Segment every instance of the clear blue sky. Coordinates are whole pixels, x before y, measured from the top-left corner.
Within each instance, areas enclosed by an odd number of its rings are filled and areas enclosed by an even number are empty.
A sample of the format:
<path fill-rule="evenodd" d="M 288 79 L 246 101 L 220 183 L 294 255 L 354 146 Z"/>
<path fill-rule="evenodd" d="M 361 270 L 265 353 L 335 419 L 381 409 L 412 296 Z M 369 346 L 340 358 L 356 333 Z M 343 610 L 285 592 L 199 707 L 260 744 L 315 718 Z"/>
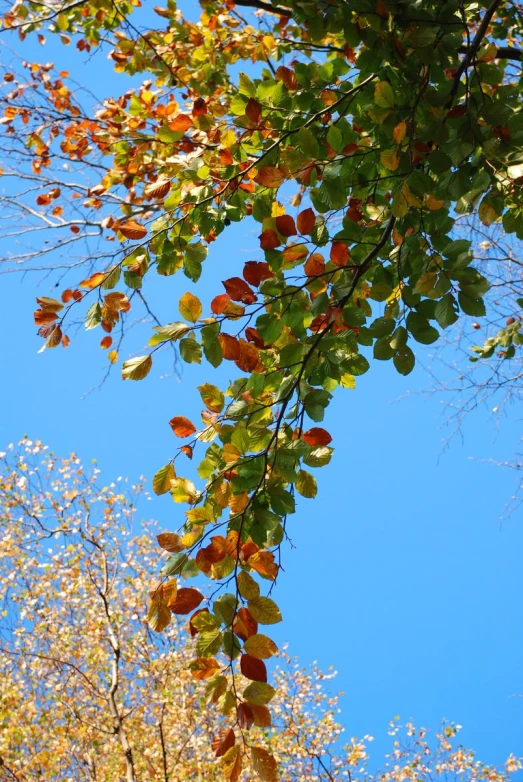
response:
<path fill-rule="evenodd" d="M 315 501 L 301 500 L 289 530 L 296 549 L 287 551 L 276 594 L 285 620 L 276 633 L 305 664 L 314 660 L 339 670 L 336 688 L 345 691 L 342 720 L 349 735 L 374 734 L 376 757 L 387 746 L 386 725 L 396 714 L 436 730 L 442 717 L 464 724 L 463 741 L 488 762 L 502 762 L 510 751 L 523 756 L 523 698 L 513 697 L 523 692 L 523 578 L 521 564 L 523 520 L 521 511 L 500 524 L 500 518 L 516 484 L 516 476 L 480 459 L 507 459 L 517 446 L 518 415 L 496 429 L 487 411 L 480 410 L 466 420 L 462 435 L 444 449 L 445 411 L 441 396 L 403 395 L 430 386 L 423 368 L 402 379 L 388 363 L 373 363 L 371 372 L 359 380 L 356 391 L 337 391 L 325 425 L 334 434 L 335 456 L 329 467 L 317 472 L 320 493 Z M 176 444 L 167 422 L 175 413 L 198 419 L 200 407 L 195 386 L 205 380 L 224 384 L 228 371 L 184 366 L 181 379 L 160 376 L 170 370 L 167 353 L 143 383 L 122 383 L 117 370 L 100 389 L 84 396 L 102 377 L 107 357 L 98 349 L 99 333 L 91 332 L 74 341 L 69 349 L 36 353 L 41 346 L 31 319 L 35 295 L 53 294 L 52 283 L 37 275 L 1 276 L 3 325 L 0 337 L 4 381 L 0 390 L 2 446 L 26 433 L 47 443 L 59 454 L 75 450 L 86 462 L 95 457 L 108 481 L 120 475 L 149 477 L 173 455 Z M 207 302 L 221 287 L 218 282 L 236 272 L 241 261 L 259 258 L 254 223 L 231 228 L 211 247 L 198 294 Z M 47 61 L 60 51 L 59 69 L 66 68 L 98 92 L 101 73 L 108 91 L 123 92 L 129 83 L 108 75 L 106 56 L 91 60 L 87 68 L 77 50 L 23 46 L 13 38 L 9 44 L 29 59 Z M 193 283 L 179 276 L 154 280 L 151 289 L 160 319 L 177 320 L 177 300 Z M 167 497 L 155 498 L 146 509 L 170 530 L 180 526 L 183 511 Z M 137 329 L 127 348 L 141 354 L 148 331 Z"/>

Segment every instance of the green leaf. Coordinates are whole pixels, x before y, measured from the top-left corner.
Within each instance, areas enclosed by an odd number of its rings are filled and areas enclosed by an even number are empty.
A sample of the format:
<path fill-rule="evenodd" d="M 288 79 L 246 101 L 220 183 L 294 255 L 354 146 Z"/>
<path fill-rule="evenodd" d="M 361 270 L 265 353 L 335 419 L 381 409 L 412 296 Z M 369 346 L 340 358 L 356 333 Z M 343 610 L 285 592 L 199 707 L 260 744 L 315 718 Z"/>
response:
<path fill-rule="evenodd" d="M 199 657 L 208 657 L 217 654 L 221 646 L 223 638 L 223 633 L 218 630 L 212 630 L 199 633 L 196 645 L 196 652 Z"/>
<path fill-rule="evenodd" d="M 374 94 L 375 102 L 379 107 L 389 108 L 394 106 L 395 101 L 395 97 L 393 89 L 389 83 L 381 80 L 375 87 Z"/>
<path fill-rule="evenodd" d="M 201 363 L 202 353 L 201 345 L 193 338 L 185 338 L 180 341 L 180 357 L 187 363 Z"/>
<path fill-rule="evenodd" d="M 172 462 L 163 467 L 154 475 L 152 483 L 154 492 L 158 495 L 161 495 L 167 492 L 171 489 L 171 480 L 175 478 L 175 472 Z"/>
<path fill-rule="evenodd" d="M 303 470 L 300 470 L 295 484 L 298 492 L 305 498 L 314 498 L 317 493 L 317 485 L 316 480 L 313 475 Z"/>
<path fill-rule="evenodd" d="M 134 380 L 141 380 L 147 376 L 152 366 L 152 359 L 150 355 L 130 359 L 125 362 L 122 367 L 122 378 L 125 380 L 129 379 Z"/>
<path fill-rule="evenodd" d="M 458 319 L 459 313 L 458 305 L 453 295 L 449 293 L 437 302 L 435 310 L 435 317 L 439 324 L 443 329 L 454 323 Z"/>
<path fill-rule="evenodd" d="M 415 363 L 415 357 L 413 352 L 407 345 L 395 352 L 393 358 L 393 362 L 396 369 L 401 375 L 407 375 L 414 369 Z"/>
<path fill-rule="evenodd" d="M 243 698 L 250 704 L 261 706 L 268 704 L 273 698 L 276 693 L 275 689 L 270 685 L 263 682 L 252 682 L 243 690 Z"/>

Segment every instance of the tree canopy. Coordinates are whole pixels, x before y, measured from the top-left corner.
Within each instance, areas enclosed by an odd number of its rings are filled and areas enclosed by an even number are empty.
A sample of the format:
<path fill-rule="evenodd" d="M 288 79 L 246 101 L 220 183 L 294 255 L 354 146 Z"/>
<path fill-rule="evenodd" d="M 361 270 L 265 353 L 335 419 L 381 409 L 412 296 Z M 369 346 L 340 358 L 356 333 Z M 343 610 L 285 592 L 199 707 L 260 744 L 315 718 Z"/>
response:
<path fill-rule="evenodd" d="M 175 436 L 183 441 L 153 479 L 156 494 L 168 493 L 186 509 L 183 528 L 160 535 L 159 544 L 169 554 L 150 604 L 149 624 L 158 633 L 168 627 L 174 614 L 192 612 L 197 637 L 192 672 L 219 672 L 221 711 L 242 726 L 249 722 L 243 711 L 266 707 L 275 695 L 264 662 L 276 648 L 264 629 L 282 620 L 272 587 L 281 567 L 281 549 L 298 497 L 316 497 L 315 470 L 331 461 L 333 436 L 321 424 L 334 391 L 353 388 L 374 361 L 389 361 L 402 376 L 414 370 L 416 344 L 431 345 L 452 324 L 483 319 L 493 277 L 477 264 L 471 240 L 462 237 L 460 219 L 523 239 L 523 113 L 520 105 L 522 10 L 513 2 L 359 0 L 203 2 L 200 21 L 187 20 L 172 0 L 155 8 L 156 27 L 133 21 L 139 0 L 88 0 L 40 3 L 20 1 L 3 13 L 4 27 L 22 37 L 52 33 L 86 53 L 108 46 L 115 72 L 145 80 L 88 113 L 66 71 L 33 62 L 3 72 L 4 145 L 9 151 L 4 176 L 25 188 L 4 196 L 22 230 L 46 230 L 53 238 L 48 248 L 11 253 L 11 261 L 29 263 L 50 251 L 71 253 L 82 241 L 92 248 L 80 261 L 65 261 L 68 277 L 57 298 L 39 295 L 34 319 L 47 348 L 68 345 L 80 312 L 87 329 L 99 328 L 110 365 L 120 362 L 125 325 L 137 310 L 150 314 L 146 288 L 151 276 L 185 275 L 188 284 L 171 322 L 156 321 L 146 350 L 121 362 L 122 379 L 138 381 L 150 375 L 156 352 L 174 345 L 182 362 L 210 364 L 208 381 L 198 387 L 203 407 L 201 426 L 188 419 L 180 408 L 169 422 Z M 228 227 L 247 218 L 258 223 L 260 256 L 247 262 L 229 258 L 224 281 L 207 308 L 197 294 L 210 243 L 226 245 Z M 523 339 L 517 309 L 523 305 L 520 278 L 510 276 L 505 288 L 515 312 L 483 344 L 474 346 L 471 361 L 512 367 Z M 202 611 L 203 593 L 177 581 L 203 574 L 215 582 L 221 595 Z M 225 362 L 235 370 L 227 389 L 213 383 L 212 369 Z M 230 747 L 224 773 L 232 779 L 238 778 L 241 748 Z M 275 777 L 273 756 L 264 756 L 255 769 L 263 780 Z M 198 484 L 184 476 L 183 460 L 198 455 Z M 243 690 L 237 686 L 241 674 L 252 681 Z"/>
<path fill-rule="evenodd" d="M 232 728 L 227 719 L 221 731 L 211 710 L 220 709 L 226 689 L 210 667 L 190 670 L 195 620 L 181 617 L 160 635 L 147 626 L 147 592 L 157 586 L 155 522 L 137 522 L 148 495 L 143 486 L 121 481 L 106 483 L 98 467 L 86 469 L 75 454 L 61 459 L 40 442 L 26 438 L 0 455 L 0 583 L 4 600 L 0 620 L 0 777 L 7 782 L 59 779 L 63 782 L 112 782 L 144 780 L 209 782 L 221 778 L 221 764 L 228 775 L 248 782 L 257 770 L 262 779 L 275 776 L 260 764 L 268 752 L 277 759 L 281 778 L 298 782 L 351 778 L 360 782 L 392 782 L 432 775 L 436 778 L 506 782 L 522 765 L 511 755 L 501 769 L 486 765 L 458 743 L 459 726 L 444 724 L 435 736 L 412 724 L 390 723 L 391 753 L 379 775 L 369 763 L 370 736 L 343 739 L 338 696 L 332 690 L 334 671 L 304 670 L 282 649 L 272 672 L 278 690 L 272 703 L 273 721 L 263 705 L 242 706 L 241 724 Z M 228 762 L 241 741 L 241 732 L 248 733 L 249 750 L 231 767 Z"/>

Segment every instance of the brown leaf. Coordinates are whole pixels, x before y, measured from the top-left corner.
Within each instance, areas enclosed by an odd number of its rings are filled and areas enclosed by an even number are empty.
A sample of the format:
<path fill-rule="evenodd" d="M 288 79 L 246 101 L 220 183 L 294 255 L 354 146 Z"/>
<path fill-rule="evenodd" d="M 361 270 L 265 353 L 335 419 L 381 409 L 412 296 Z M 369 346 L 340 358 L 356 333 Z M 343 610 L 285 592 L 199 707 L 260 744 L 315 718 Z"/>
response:
<path fill-rule="evenodd" d="M 181 541 L 180 536 L 175 533 L 165 532 L 157 535 L 157 541 L 161 548 L 169 552 L 178 552 L 182 551 L 185 547 Z"/>
<path fill-rule="evenodd" d="M 287 88 L 292 91 L 298 89 L 298 83 L 296 75 L 294 71 L 289 68 L 285 66 L 279 66 L 276 71 L 276 78 L 283 82 Z"/>
<path fill-rule="evenodd" d="M 316 217 L 314 212 L 312 208 L 307 208 L 307 209 L 299 213 L 297 219 L 297 224 L 298 230 L 300 234 L 309 235 L 314 230 Z"/>
<path fill-rule="evenodd" d="M 332 440 L 331 435 L 324 429 L 320 427 L 313 427 L 307 431 L 302 435 L 302 439 L 309 445 L 313 447 L 320 446 L 327 446 Z"/>
<path fill-rule="evenodd" d="M 256 635 L 258 630 L 258 623 L 253 618 L 249 611 L 246 607 L 241 607 L 235 615 L 233 622 L 233 632 L 244 641 L 253 635 Z"/>
<path fill-rule="evenodd" d="M 103 337 L 100 343 L 102 349 L 106 349 L 110 347 L 112 344 L 113 339 L 109 336 Z"/>
<path fill-rule="evenodd" d="M 193 450 L 192 446 L 188 445 L 183 445 L 185 446 L 181 446 L 180 451 L 184 453 L 189 459 L 192 459 L 193 454 Z"/>
<path fill-rule="evenodd" d="M 255 726 L 262 728 L 271 727 L 272 722 L 270 710 L 266 706 L 260 705 L 251 704 L 250 708 L 253 714 L 254 722 Z"/>
<path fill-rule="evenodd" d="M 247 283 L 239 277 L 233 277 L 222 282 L 225 288 L 227 293 L 233 301 L 238 301 L 247 304 L 251 304 L 257 301 L 257 297 Z"/>
<path fill-rule="evenodd" d="M 309 257 L 304 265 L 304 270 L 308 277 L 312 277 L 319 276 L 325 272 L 325 262 L 323 256 L 319 253 L 312 253 Z"/>
<path fill-rule="evenodd" d="M 273 755 L 263 748 L 253 747 L 251 751 L 252 762 L 254 769 L 262 781 L 263 782 L 278 782 L 279 777 L 278 772 L 278 765 Z"/>
<path fill-rule="evenodd" d="M 183 416 L 175 416 L 169 421 L 169 425 L 170 425 L 174 433 L 179 437 L 185 437 L 189 436 L 195 432 L 196 428 L 189 419 Z"/>
<path fill-rule="evenodd" d="M 245 114 L 252 124 L 258 124 L 261 118 L 262 110 L 262 106 L 256 99 L 251 97 L 248 102 L 245 109 Z"/>
<path fill-rule="evenodd" d="M 150 184 L 146 186 L 145 193 L 148 198 L 155 199 L 160 199 L 165 197 L 169 193 L 171 186 L 171 181 L 164 179 L 159 179 L 154 183 Z"/>
<path fill-rule="evenodd" d="M 211 746 L 216 757 L 221 757 L 230 749 L 235 745 L 235 736 L 234 731 L 230 728 L 224 728 L 213 737 Z"/>
<path fill-rule="evenodd" d="M 227 293 L 216 296 L 211 303 L 211 309 L 214 314 L 219 315 L 224 313 L 231 301 L 230 297 Z"/>
<path fill-rule="evenodd" d="M 178 590 L 176 600 L 169 607 L 173 613 L 180 614 L 187 614 L 197 608 L 204 598 L 202 594 L 197 590 L 193 588 L 182 588 Z"/>
<path fill-rule="evenodd" d="M 243 339 L 239 339 L 239 347 L 240 353 L 238 358 L 235 362 L 236 366 L 243 371 L 248 372 L 252 372 L 258 364 L 259 356 L 259 352 L 255 345 Z"/>
<path fill-rule="evenodd" d="M 274 560 L 274 555 L 269 551 L 259 551 L 255 553 L 247 560 L 248 564 L 262 576 L 272 580 L 276 578 L 278 571 L 278 566 Z"/>
<path fill-rule="evenodd" d="M 222 349 L 223 358 L 229 360 L 237 360 L 240 356 L 240 345 L 238 340 L 234 337 L 225 333 L 220 333 L 218 336 L 218 340 Z"/>
<path fill-rule="evenodd" d="M 331 247 L 330 254 L 330 260 L 338 266 L 345 266 L 349 259 L 350 255 L 348 247 L 344 243 L 334 241 Z"/>
<path fill-rule="evenodd" d="M 239 746 L 232 746 L 225 754 L 222 758 L 221 767 L 224 778 L 230 782 L 237 782 L 240 776 L 242 768 L 242 760 L 241 751 Z"/>
<path fill-rule="evenodd" d="M 281 170 L 275 167 L 268 166 L 261 169 L 254 180 L 260 185 L 271 188 L 277 188 L 285 181 L 285 177 Z"/>
<path fill-rule="evenodd" d="M 272 229 L 265 229 L 259 236 L 260 244 L 260 248 L 264 250 L 276 249 L 282 243 L 276 232 Z"/>
<path fill-rule="evenodd" d="M 118 230 L 125 238 L 133 240 L 139 240 L 145 237 L 147 233 L 147 229 L 135 219 L 130 219 L 121 223 Z"/>
<path fill-rule="evenodd" d="M 297 234 L 296 226 L 293 218 L 289 215 L 281 215 L 275 218 L 275 222 L 277 231 L 282 235 L 286 237 L 293 236 Z"/>
<path fill-rule="evenodd" d="M 242 674 L 248 679 L 252 680 L 252 681 L 267 682 L 267 670 L 264 662 L 247 654 L 242 654 L 240 660 L 240 666 Z"/>
<path fill-rule="evenodd" d="M 178 114 L 169 124 L 169 128 L 174 131 L 185 131 L 192 127 L 193 121 L 189 115 L 183 114 Z"/>
<path fill-rule="evenodd" d="M 251 285 L 258 287 L 263 280 L 273 277 L 274 275 L 269 266 L 266 262 L 249 261 L 244 265 L 243 272 L 243 278 Z"/>
<path fill-rule="evenodd" d="M 289 262 L 296 263 L 304 259 L 308 255 L 308 251 L 306 245 L 295 244 L 289 246 L 284 249 L 283 253 L 283 257 L 285 261 Z"/>
<path fill-rule="evenodd" d="M 239 725 L 241 729 L 249 730 L 254 723 L 254 716 L 252 708 L 249 704 L 243 702 L 238 705 L 237 711 L 237 717 Z"/>
<path fill-rule="evenodd" d="M 197 658 L 189 663 L 189 668 L 191 671 L 194 679 L 199 680 L 204 680 L 210 678 L 216 674 L 220 667 L 216 659 L 209 657 L 204 658 Z"/>

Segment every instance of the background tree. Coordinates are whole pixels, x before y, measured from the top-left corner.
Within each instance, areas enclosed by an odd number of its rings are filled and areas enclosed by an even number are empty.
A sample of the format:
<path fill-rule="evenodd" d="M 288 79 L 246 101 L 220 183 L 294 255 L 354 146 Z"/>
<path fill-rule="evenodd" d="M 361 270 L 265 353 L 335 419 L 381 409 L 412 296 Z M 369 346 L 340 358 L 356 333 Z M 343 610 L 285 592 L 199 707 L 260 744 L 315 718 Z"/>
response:
<path fill-rule="evenodd" d="M 40 443 L 26 439 L 16 448 L 10 447 L 0 460 L 0 522 L 2 533 L 0 572 L 4 605 L 0 623 L 0 778 L 22 782 L 57 779 L 114 782 L 121 780 L 213 780 L 221 777 L 221 769 L 207 747 L 211 741 L 216 756 L 231 757 L 232 733 L 228 727 L 219 733 L 205 703 L 219 703 L 219 680 L 212 668 L 188 670 L 191 652 L 187 627 L 177 621 L 163 635 L 152 632 L 146 622 L 146 593 L 154 582 L 157 554 L 153 541 L 154 523 L 138 523 L 140 501 L 148 497 L 142 486 L 129 487 L 122 481 L 105 485 L 98 469 L 86 471 L 75 454 L 61 460 Z M 269 748 L 278 761 L 282 778 L 289 780 L 352 778 L 388 782 L 431 775 L 502 782 L 522 765 L 511 755 L 502 770 L 482 765 L 471 752 L 453 744 L 458 728 L 448 724 L 430 741 L 424 730 L 390 724 L 394 741 L 392 752 L 378 778 L 366 770 L 369 736 L 341 747 L 338 698 L 326 689 L 335 674 L 301 670 L 283 651 L 273 674 L 279 690 L 273 704 L 274 724 L 271 728 L 266 709 L 243 707 L 237 732 L 244 731 L 250 751 L 243 755 L 243 772 L 237 761 L 227 773 L 231 779 L 253 779 L 253 766 L 262 778 L 274 778 L 274 772 L 260 764 L 262 747 Z"/>
<path fill-rule="evenodd" d="M 137 3 L 108 0 L 78 2 L 18 2 L 4 14 L 4 26 L 24 37 L 47 29 L 86 52 L 108 44 L 117 72 L 146 75 L 146 80 L 89 113 L 65 73 L 33 62 L 4 74 L 6 173 L 25 189 L 5 196 L 15 234 L 31 225 L 50 234 L 54 251 L 100 237 L 89 257 L 93 267 L 70 281 L 58 299 L 40 295 L 35 320 L 47 348 L 70 344 L 69 330 L 80 310 L 88 329 L 100 326 L 110 363 L 118 362 L 124 324 L 140 304 L 153 313 L 142 291 L 153 269 L 166 278 L 180 271 L 197 284 L 209 245 L 233 223 L 251 217 L 260 224 L 260 259 L 233 269 L 208 307 L 190 290 L 179 299 L 181 320 L 155 324 L 147 352 L 122 362 L 123 379 L 141 380 L 150 373 L 157 350 L 174 343 L 185 362 L 233 363 L 241 373 L 224 392 L 211 382 L 199 386 L 204 409 L 201 429 L 179 412 L 169 421 L 175 435 L 187 440 L 155 477 L 154 490 L 187 505 L 185 528 L 160 539 L 170 556 L 162 571 L 166 581 L 152 594 L 150 625 L 160 631 L 181 607 L 197 609 L 203 597 L 197 589 L 182 592 L 187 602 L 177 602 L 173 577 L 208 576 L 226 590 L 208 613 L 195 615 L 197 667 L 228 664 L 222 712 L 236 716 L 241 703 L 263 708 L 275 696 L 261 661 L 272 641 L 252 641 L 258 627 L 282 619 L 272 596 L 261 595 L 258 577 L 274 582 L 280 567 L 280 548 L 298 495 L 312 499 L 318 490 L 311 469 L 326 465 L 332 457 L 331 434 L 319 424 L 337 386 L 352 388 L 374 360 L 391 360 L 398 373 L 408 375 L 416 363 L 412 344 L 433 345 L 446 327 L 486 316 L 485 295 L 500 279 L 512 312 L 521 307 L 520 280 L 502 256 L 488 255 L 494 273 L 480 273 L 468 240 L 460 237 L 460 214 L 522 239 L 522 125 L 520 85 L 522 15 L 518 6 L 505 0 L 488 3 L 441 2 L 271 3 L 247 0 L 235 5 L 259 9 L 245 18 L 233 4 L 204 3 L 200 22 L 186 20 L 171 1 L 155 10 L 161 21 L 150 30 L 138 27 L 130 14 Z M 511 314 L 500 329 L 495 316 L 493 338 L 474 350 L 477 361 L 500 360 L 514 382 L 520 375 L 512 367 L 522 340 L 520 319 Z M 203 443 L 208 444 L 198 467 L 200 485 L 177 474 L 174 467 Z M 12 261 L 32 261 L 43 252 L 40 246 L 15 255 Z M 236 678 L 243 673 L 254 681 L 239 693 Z M 232 775 L 242 749 L 231 748 Z M 67 269 L 84 264 L 84 255 L 66 262 Z"/>

